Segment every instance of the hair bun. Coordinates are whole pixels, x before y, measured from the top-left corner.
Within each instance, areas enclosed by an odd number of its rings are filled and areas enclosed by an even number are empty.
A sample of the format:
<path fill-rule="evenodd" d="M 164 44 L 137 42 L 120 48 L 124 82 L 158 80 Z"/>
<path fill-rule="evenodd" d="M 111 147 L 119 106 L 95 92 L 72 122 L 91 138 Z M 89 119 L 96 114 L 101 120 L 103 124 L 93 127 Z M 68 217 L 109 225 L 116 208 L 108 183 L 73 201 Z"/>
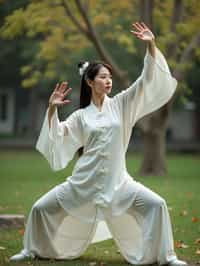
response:
<path fill-rule="evenodd" d="M 81 62 L 80 61 L 78 65 L 79 71 L 79 73 L 82 77 L 83 75 L 84 74 L 86 70 L 89 65 L 89 62 L 87 61 L 82 61 Z"/>

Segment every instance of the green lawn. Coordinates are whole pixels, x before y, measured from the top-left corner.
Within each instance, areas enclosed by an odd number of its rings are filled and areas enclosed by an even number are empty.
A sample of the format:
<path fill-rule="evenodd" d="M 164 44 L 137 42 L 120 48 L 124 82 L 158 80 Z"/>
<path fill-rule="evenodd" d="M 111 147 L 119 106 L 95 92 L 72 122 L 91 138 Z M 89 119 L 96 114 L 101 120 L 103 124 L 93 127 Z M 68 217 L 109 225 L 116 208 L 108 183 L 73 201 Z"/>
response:
<path fill-rule="evenodd" d="M 168 156 L 168 167 L 169 171 L 167 176 L 159 177 L 140 177 L 136 175 L 140 162 L 140 156 L 135 156 L 129 155 L 127 159 L 127 164 L 129 172 L 136 179 L 156 192 L 166 199 L 170 212 L 174 234 L 174 239 L 176 243 L 182 241 L 186 245 L 184 249 L 176 247 L 176 252 L 179 257 L 186 260 L 192 264 L 200 263 L 200 255 L 196 254 L 197 249 L 200 249 L 200 243 L 196 245 L 195 241 L 200 238 L 200 163 L 200 156 L 184 155 L 172 155 Z M 71 162 L 66 170 L 58 172 L 52 172 L 47 163 L 36 151 L 0 151 L 0 214 L 9 214 L 14 213 L 27 215 L 32 205 L 39 197 L 57 184 L 61 183 L 71 172 L 74 162 Z M 92 261 L 99 265 L 122 266 L 129 265 L 122 257 L 119 253 L 117 248 L 112 240 L 105 241 L 101 243 L 91 245 L 87 251 L 80 259 L 72 261 L 50 261 L 46 260 L 21 262 L 19 263 L 9 263 L 8 258 L 20 250 L 22 246 L 22 235 L 20 230 L 4 230 L 0 229 L 0 265 L 41 265 L 57 265 L 81 266 L 92 265 Z"/>

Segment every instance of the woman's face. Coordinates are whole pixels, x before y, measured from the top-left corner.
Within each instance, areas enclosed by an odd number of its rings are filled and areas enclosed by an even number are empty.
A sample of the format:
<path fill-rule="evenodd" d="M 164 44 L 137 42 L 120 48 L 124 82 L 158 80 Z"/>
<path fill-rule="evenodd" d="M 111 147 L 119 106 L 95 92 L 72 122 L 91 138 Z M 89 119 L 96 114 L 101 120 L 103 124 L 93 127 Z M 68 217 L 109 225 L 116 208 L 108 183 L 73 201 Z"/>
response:
<path fill-rule="evenodd" d="M 95 77 L 94 80 L 89 80 L 88 83 L 91 88 L 93 93 L 100 95 L 109 94 L 111 92 L 112 88 L 112 76 L 110 72 L 106 67 L 102 66 L 99 70 L 99 71 Z"/>

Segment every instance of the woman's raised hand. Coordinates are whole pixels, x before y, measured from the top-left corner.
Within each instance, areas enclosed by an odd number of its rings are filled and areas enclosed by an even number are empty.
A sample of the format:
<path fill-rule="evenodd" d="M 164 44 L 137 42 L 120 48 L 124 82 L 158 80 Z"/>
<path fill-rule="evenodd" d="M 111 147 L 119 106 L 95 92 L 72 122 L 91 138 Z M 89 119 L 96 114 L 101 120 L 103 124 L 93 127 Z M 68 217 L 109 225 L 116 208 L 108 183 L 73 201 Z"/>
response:
<path fill-rule="evenodd" d="M 140 22 L 142 23 L 137 22 L 132 24 L 133 30 L 130 31 L 138 38 L 145 41 L 153 41 L 155 38 L 154 34 L 151 31 L 145 24 L 146 23 Z"/>
<path fill-rule="evenodd" d="M 64 105 L 70 102 L 70 100 L 64 98 L 69 94 L 69 93 L 72 89 L 68 87 L 68 83 L 66 82 L 62 82 L 61 84 L 57 83 L 55 88 L 49 99 L 49 105 L 53 107 L 60 106 Z"/>

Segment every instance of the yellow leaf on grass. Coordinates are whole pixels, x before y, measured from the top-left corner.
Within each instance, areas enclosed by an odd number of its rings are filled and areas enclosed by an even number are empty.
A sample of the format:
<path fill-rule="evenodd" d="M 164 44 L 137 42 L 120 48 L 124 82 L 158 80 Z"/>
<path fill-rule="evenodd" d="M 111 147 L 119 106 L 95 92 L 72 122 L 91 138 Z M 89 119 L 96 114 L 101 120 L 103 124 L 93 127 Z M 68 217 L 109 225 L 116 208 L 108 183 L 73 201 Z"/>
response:
<path fill-rule="evenodd" d="M 98 264 L 95 262 L 91 262 L 90 261 L 89 266 L 96 266 Z"/>
<path fill-rule="evenodd" d="M 200 249 L 197 249 L 195 253 L 195 254 L 200 255 Z"/>
<path fill-rule="evenodd" d="M 180 212 L 180 215 L 183 216 L 187 216 L 188 214 L 189 213 L 185 210 L 184 210 Z"/>

